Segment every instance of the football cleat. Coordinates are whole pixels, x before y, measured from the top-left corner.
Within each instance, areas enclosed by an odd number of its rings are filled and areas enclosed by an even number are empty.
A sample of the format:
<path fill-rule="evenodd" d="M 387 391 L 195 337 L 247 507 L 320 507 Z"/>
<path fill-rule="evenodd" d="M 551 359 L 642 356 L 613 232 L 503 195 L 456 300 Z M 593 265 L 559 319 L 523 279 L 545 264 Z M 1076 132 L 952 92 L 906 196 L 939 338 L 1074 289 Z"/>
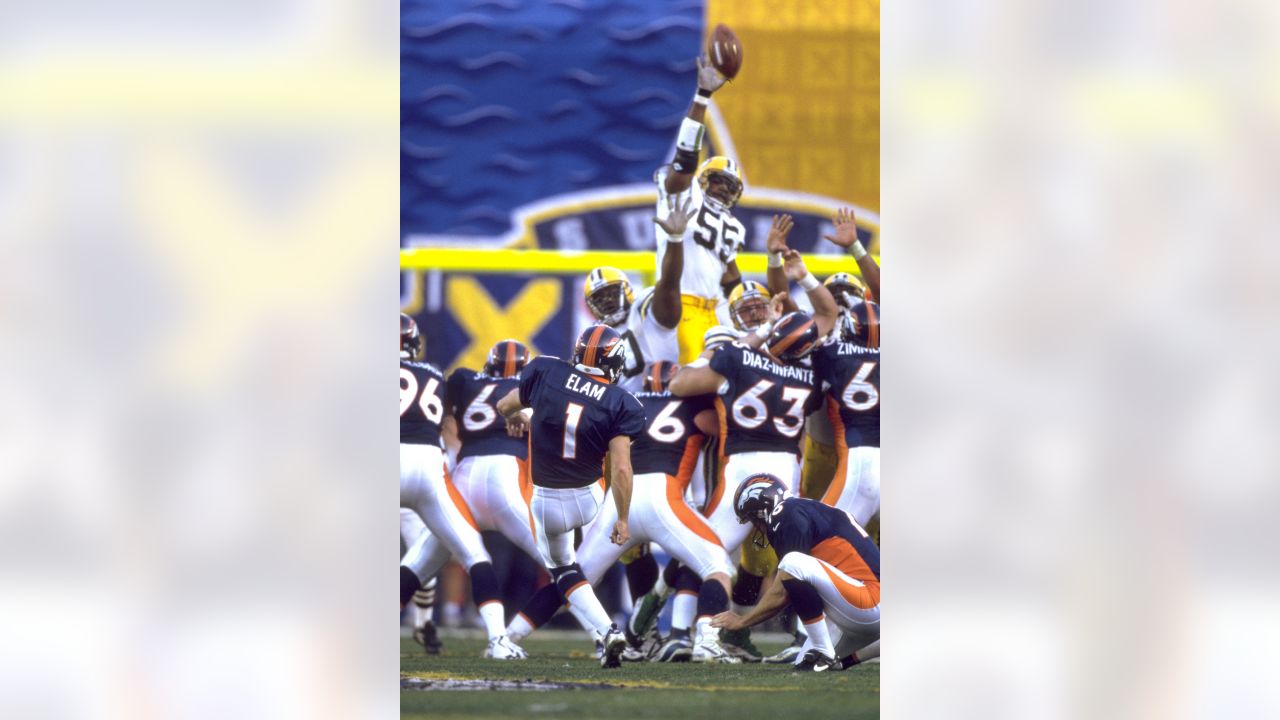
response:
<path fill-rule="evenodd" d="M 443 646 L 434 623 L 428 620 L 421 626 L 415 629 L 413 633 L 413 640 L 423 647 L 426 654 L 431 655 L 438 655 Z"/>
<path fill-rule="evenodd" d="M 692 662 L 728 664 L 740 664 L 743 660 L 729 652 L 727 647 L 723 646 L 716 633 L 712 632 L 701 637 L 693 647 L 691 657 Z"/>
<path fill-rule="evenodd" d="M 422 339 L 416 320 L 404 313 L 400 313 L 400 359 L 411 360 L 417 359 L 422 351 Z"/>
<path fill-rule="evenodd" d="M 749 628 L 731 631 L 722 630 L 720 635 L 719 644 L 728 654 L 741 661 L 754 663 L 762 661 L 762 654 L 751 640 Z"/>
<path fill-rule="evenodd" d="M 498 341 L 490 350 L 483 370 L 484 374 L 493 377 L 515 377 L 523 368 L 529 359 L 529 351 L 525 345 L 513 339 Z"/>
<path fill-rule="evenodd" d="M 619 333 L 606 325 L 596 324 L 587 328 L 579 335 L 575 348 L 573 362 L 580 371 L 603 378 L 613 384 L 621 374 L 625 363 L 625 345 Z"/>
<path fill-rule="evenodd" d="M 511 660 L 527 659 L 529 654 L 504 635 L 491 639 L 484 653 L 483 657 L 492 659 Z"/>
<path fill-rule="evenodd" d="M 696 171 L 696 178 L 703 193 L 704 201 L 710 200 L 712 205 L 723 210 L 731 209 L 740 198 L 745 188 L 744 176 L 736 160 L 723 156 L 712 156 L 703 162 Z M 718 187 L 713 187 L 712 178 L 717 180 Z"/>
<path fill-rule="evenodd" d="M 835 660 L 816 649 L 810 649 L 804 655 L 800 662 L 794 666 L 793 672 L 822 672 L 836 668 L 838 665 Z"/>
<path fill-rule="evenodd" d="M 792 644 L 784 648 L 776 654 L 764 658 L 763 662 L 767 664 L 793 664 L 800 655 L 805 639 L 803 635 L 796 633 Z"/>
<path fill-rule="evenodd" d="M 594 269 L 588 274 L 584 284 L 584 294 L 586 303 L 593 316 L 600 322 L 610 326 L 618 326 L 626 320 L 634 298 L 630 282 L 623 272 L 613 267 L 603 266 Z"/>
<path fill-rule="evenodd" d="M 603 651 L 600 660 L 601 668 L 618 668 L 621 664 L 621 656 L 627 645 L 625 636 L 614 623 L 602 638 Z"/>
<path fill-rule="evenodd" d="M 769 307 L 771 295 L 766 286 L 756 281 L 744 280 L 732 290 L 728 299 L 729 313 L 734 326 L 738 331 L 745 332 L 754 330 L 765 323 L 769 318 Z"/>
<path fill-rule="evenodd" d="M 651 591 L 644 595 L 636 606 L 628 622 L 627 629 L 629 639 L 634 638 L 638 639 L 643 637 L 656 626 L 657 619 L 663 608 L 670 593 L 658 594 Z"/>
<path fill-rule="evenodd" d="M 650 659 L 651 662 L 690 662 L 692 655 L 692 644 L 688 638 L 674 636 L 669 638 L 660 646 Z"/>
<path fill-rule="evenodd" d="M 764 347 L 770 355 L 785 363 L 791 363 L 806 357 L 817 347 L 820 337 L 818 326 L 812 316 L 802 311 L 794 311 L 785 315 L 777 321 L 765 342 Z"/>

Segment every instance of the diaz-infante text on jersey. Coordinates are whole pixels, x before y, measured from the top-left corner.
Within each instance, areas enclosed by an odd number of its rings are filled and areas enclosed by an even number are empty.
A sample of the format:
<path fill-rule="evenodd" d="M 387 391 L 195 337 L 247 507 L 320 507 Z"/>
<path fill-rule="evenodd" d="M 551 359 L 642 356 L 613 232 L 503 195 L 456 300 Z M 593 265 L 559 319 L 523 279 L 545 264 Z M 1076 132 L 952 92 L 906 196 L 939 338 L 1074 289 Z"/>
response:
<path fill-rule="evenodd" d="M 814 375 L 812 369 L 778 364 L 764 354 L 739 343 L 730 343 L 719 347 L 710 359 L 710 367 L 725 378 L 716 401 L 721 420 L 721 436 L 724 454 L 729 456 L 746 452 L 788 452 L 799 455 L 805 417 L 821 407 L 822 398 L 814 383 Z"/>

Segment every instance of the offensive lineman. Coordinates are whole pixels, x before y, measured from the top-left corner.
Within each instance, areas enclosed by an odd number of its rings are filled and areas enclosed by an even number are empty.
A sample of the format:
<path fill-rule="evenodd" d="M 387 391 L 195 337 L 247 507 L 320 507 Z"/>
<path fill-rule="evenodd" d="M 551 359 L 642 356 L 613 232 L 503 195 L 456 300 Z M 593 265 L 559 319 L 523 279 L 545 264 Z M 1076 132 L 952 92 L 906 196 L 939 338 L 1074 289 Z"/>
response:
<path fill-rule="evenodd" d="M 536 358 L 525 367 L 519 386 L 500 399 L 497 406 L 514 436 L 530 432 L 530 467 L 534 487 L 531 504 L 538 552 L 560 593 L 584 627 L 603 645 L 601 667 L 616 668 L 626 644 L 625 636 L 609 618 L 575 559 L 574 530 L 592 522 L 603 499 L 600 488 L 602 463 L 607 453 L 611 469 L 610 487 L 617 513 L 610 540 L 620 546 L 630 539 L 628 520 L 632 490 L 631 441 L 645 431 L 645 414 L 637 398 L 614 384 L 622 371 L 625 350 L 620 335 L 606 325 L 592 325 L 578 337 L 572 364 L 547 356 Z M 531 420 L 520 413 L 525 406 L 534 408 Z M 518 615 L 512 626 L 523 619 Z"/>
<path fill-rule="evenodd" d="M 440 445 L 440 430 L 445 408 L 439 393 L 444 377 L 434 365 L 415 361 L 422 349 L 422 340 L 416 322 L 401 312 L 400 411 L 400 503 L 418 513 L 428 529 L 406 554 L 401 566 L 401 608 L 422 586 L 422 579 L 433 577 L 451 553 L 466 567 L 471 580 L 473 597 L 488 632 L 489 642 L 483 657 L 498 659 L 525 659 L 528 655 L 506 636 L 504 624 L 504 609 L 498 590 L 499 584 L 489 556 L 465 506 L 452 497 Z"/>

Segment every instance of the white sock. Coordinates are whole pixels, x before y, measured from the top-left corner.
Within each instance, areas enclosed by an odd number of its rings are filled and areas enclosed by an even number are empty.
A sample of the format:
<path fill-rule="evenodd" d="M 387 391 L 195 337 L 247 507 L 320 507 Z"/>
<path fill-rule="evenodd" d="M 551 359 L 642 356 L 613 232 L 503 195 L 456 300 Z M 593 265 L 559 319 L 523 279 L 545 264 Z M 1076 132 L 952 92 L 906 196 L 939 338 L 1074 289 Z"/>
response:
<path fill-rule="evenodd" d="M 517 613 L 506 629 L 506 633 L 513 641 L 518 642 L 529 634 L 535 629 L 522 613 Z"/>
<path fill-rule="evenodd" d="M 807 639 L 808 633 L 804 623 L 800 620 L 798 616 L 794 616 L 793 624 L 796 632 L 797 632 Z"/>
<path fill-rule="evenodd" d="M 586 630 L 595 634 L 598 639 L 603 637 L 612 626 L 612 622 L 589 584 L 583 583 L 569 594 L 567 599 L 575 615 Z"/>
<path fill-rule="evenodd" d="M 672 618 L 672 629 L 687 629 L 692 626 L 696 613 L 697 595 L 689 592 L 679 592 L 673 601 Z"/>
<path fill-rule="evenodd" d="M 711 619 L 708 615 L 696 619 L 696 628 L 695 643 L 700 642 L 709 635 L 714 636 L 718 636 L 718 630 L 711 627 Z"/>
<path fill-rule="evenodd" d="M 809 623 L 804 623 L 808 633 L 809 642 L 813 648 L 818 650 L 830 658 L 834 658 L 835 651 L 830 636 L 826 622 L 825 617 L 819 619 Z"/>
<path fill-rule="evenodd" d="M 478 607 L 479 613 L 483 621 L 490 640 L 500 637 L 506 634 L 504 626 L 504 608 L 503 603 L 495 600 L 483 604 Z"/>

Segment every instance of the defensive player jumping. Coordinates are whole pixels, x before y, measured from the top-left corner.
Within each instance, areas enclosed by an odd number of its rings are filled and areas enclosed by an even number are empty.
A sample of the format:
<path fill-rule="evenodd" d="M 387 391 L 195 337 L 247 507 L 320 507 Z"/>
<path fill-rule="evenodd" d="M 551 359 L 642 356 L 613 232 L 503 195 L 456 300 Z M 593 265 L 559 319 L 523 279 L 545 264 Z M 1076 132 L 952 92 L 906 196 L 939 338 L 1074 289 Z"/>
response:
<path fill-rule="evenodd" d="M 422 586 L 422 581 L 433 577 L 451 553 L 467 568 L 472 584 L 472 594 L 489 634 L 485 657 L 499 659 L 522 659 L 528 655 L 505 635 L 504 610 L 500 597 L 498 581 L 489 556 L 464 504 L 452 497 L 440 445 L 440 429 L 445 409 L 440 394 L 443 375 L 434 365 L 415 361 L 422 349 L 422 341 L 416 322 L 402 312 L 401 319 L 400 401 L 400 503 L 418 513 L 428 529 L 407 553 L 401 565 L 401 608 Z"/>
<path fill-rule="evenodd" d="M 806 626 L 809 647 L 794 668 L 798 671 L 840 670 L 879 653 L 853 653 L 878 640 L 880 613 L 879 551 L 863 529 L 844 512 L 813 500 L 791 496 L 782 480 L 765 472 L 748 477 L 738 490 L 733 502 L 737 519 L 755 529 L 757 542 L 767 541 L 780 557 L 777 578 L 752 611 L 742 616 L 730 611 L 713 618 L 713 625 L 726 629 L 747 628 L 769 619 L 790 603 Z M 827 624 L 828 619 L 842 632 L 839 642 L 833 643 Z"/>
<path fill-rule="evenodd" d="M 624 634 L 611 622 L 575 559 L 574 530 L 590 523 L 597 513 L 602 499 L 601 468 L 607 451 L 611 471 L 610 486 L 617 514 L 609 539 L 619 546 L 631 539 L 628 523 L 632 486 L 630 442 L 645 431 L 645 414 L 636 397 L 613 384 L 620 375 L 624 360 L 622 339 L 617 332 L 605 325 L 592 325 L 578 337 L 572 364 L 547 356 L 536 358 L 525 367 L 519 387 L 506 394 L 496 406 L 516 436 L 534 428 L 531 438 L 532 510 L 538 551 L 561 595 L 570 605 L 579 621 L 603 644 L 602 667 L 618 667 L 626 642 Z M 520 413 L 525 406 L 534 408 L 532 420 Z"/>

